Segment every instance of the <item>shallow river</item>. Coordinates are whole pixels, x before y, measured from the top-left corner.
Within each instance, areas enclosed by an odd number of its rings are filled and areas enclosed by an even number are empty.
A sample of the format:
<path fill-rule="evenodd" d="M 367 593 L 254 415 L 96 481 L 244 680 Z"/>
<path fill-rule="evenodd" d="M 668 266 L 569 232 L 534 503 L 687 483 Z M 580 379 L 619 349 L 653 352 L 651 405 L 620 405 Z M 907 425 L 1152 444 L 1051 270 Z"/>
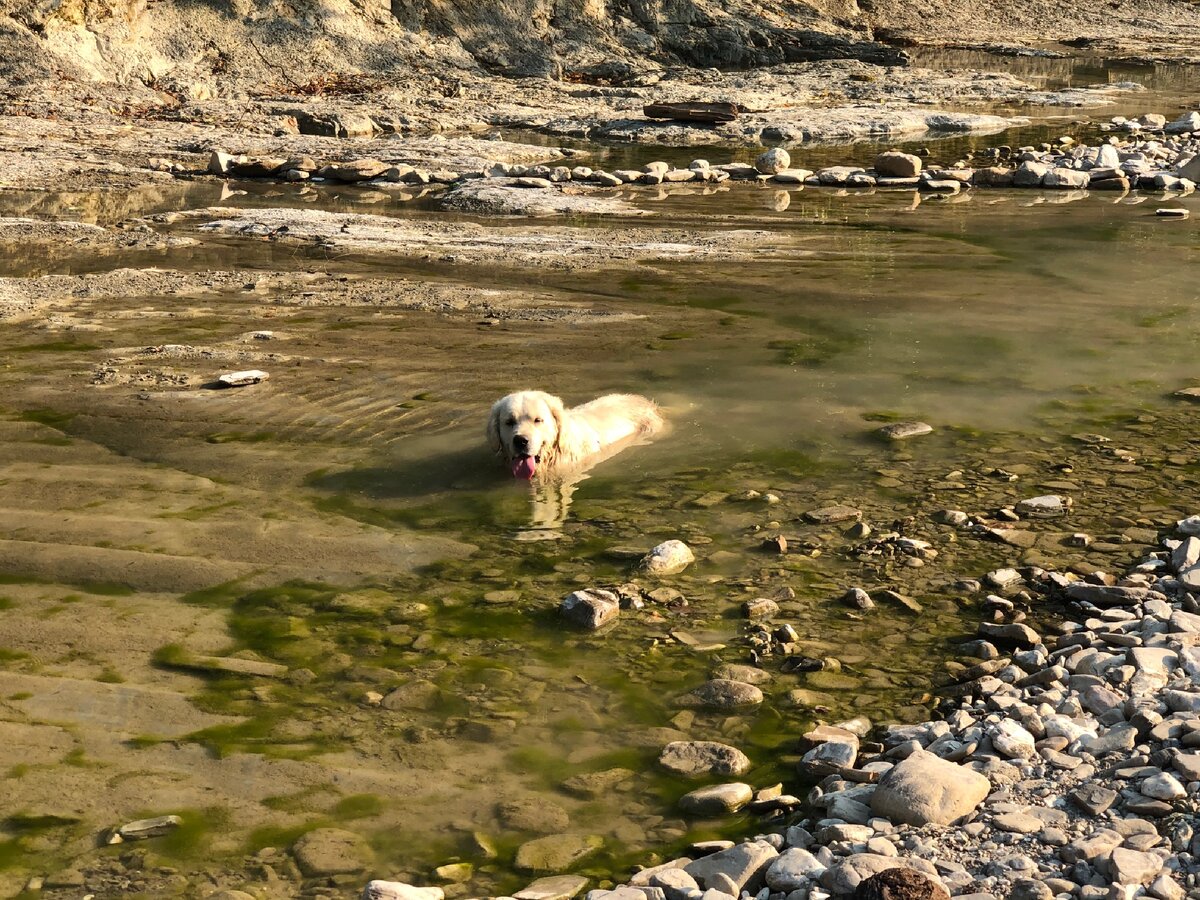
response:
<path fill-rule="evenodd" d="M 0 275 L 89 274 L 60 284 L 70 303 L 1 332 L 0 509 L 0 765 L 7 769 L 0 882 L 15 893 L 30 874 L 127 850 L 94 848 L 96 829 L 143 815 L 183 814 L 183 831 L 146 846 L 150 866 L 234 865 L 260 882 L 271 853 L 319 824 L 347 829 L 369 840 L 375 876 L 423 880 L 448 860 L 474 863 L 474 876 L 449 894 L 511 891 L 529 878 L 512 870 L 515 848 L 542 833 L 568 833 L 600 847 L 575 869 L 601 877 L 692 839 L 755 829 L 754 816 L 700 823 L 681 818 L 673 801 L 692 787 L 655 770 L 656 754 L 669 739 L 717 739 L 742 747 L 756 764 L 747 781 L 802 791 L 793 774 L 798 734 L 814 721 L 924 719 L 979 606 L 958 582 L 1010 563 L 1115 568 L 1137 555 L 1157 525 L 1194 510 L 1198 460 L 1193 408 L 1170 392 L 1199 382 L 1196 221 L 1157 220 L 1152 209 L 1196 200 L 997 191 L 917 204 L 908 192 L 784 191 L 740 185 L 713 195 L 684 190 L 637 200 L 681 228 L 768 230 L 761 254 L 734 262 L 647 263 L 595 273 L 365 257 L 326 258 L 275 244 L 211 238 L 181 249 L 2 259 Z M 562 527 L 532 531 L 530 490 L 508 482 L 483 445 L 483 416 L 496 396 L 527 385 L 553 390 L 572 403 L 612 390 L 645 392 L 664 405 L 670 431 L 605 463 L 579 485 Z M 748 662 L 743 601 L 776 596 L 805 656 L 827 661 L 823 671 L 788 673 L 771 657 L 765 704 L 749 714 L 682 709 L 677 700 L 720 662 Z M 659 592 L 600 636 L 572 633 L 554 613 L 566 592 L 633 578 L 630 556 L 672 536 L 689 541 L 700 559 L 682 576 L 641 586 Z M 0 209 L 97 220 L 212 205 L 220 189 L 198 184 L 127 197 L 0 195 Z M 1037 546 L 1021 549 L 933 523 L 940 508 L 985 514 L 1043 492 L 1074 499 L 1068 519 L 1035 525 Z M 932 542 L 937 558 L 894 556 L 849 531 L 852 521 L 811 525 L 802 514 L 839 503 L 857 508 L 878 537 L 894 530 Z M 446 304 L 414 309 L 390 283 L 451 298 L 528 297 L 541 312 L 517 316 Z M 897 589 L 918 602 L 921 613 L 885 601 L 865 615 L 837 601 L 850 586 Z M 239 392 L 203 388 L 217 372 L 268 368 L 271 381 Z M 933 435 L 888 444 L 873 433 L 884 423 L 913 418 L 932 424 Z M 225 205 L 310 202 L 285 191 L 248 187 Z M 371 213 L 437 217 L 428 205 L 382 202 Z M 260 663 L 256 676 L 214 670 L 213 658 Z M 607 318 L 561 317 L 562 303 L 595 305 Z M 315 198 L 330 209 L 358 209 L 350 191 Z M 1097 539 L 1091 550 L 1068 547 L 1062 535 L 1082 531 Z M 762 551 L 764 537 L 787 536 L 787 556 Z M 125 271 L 149 266 L 195 274 L 176 278 Z"/>

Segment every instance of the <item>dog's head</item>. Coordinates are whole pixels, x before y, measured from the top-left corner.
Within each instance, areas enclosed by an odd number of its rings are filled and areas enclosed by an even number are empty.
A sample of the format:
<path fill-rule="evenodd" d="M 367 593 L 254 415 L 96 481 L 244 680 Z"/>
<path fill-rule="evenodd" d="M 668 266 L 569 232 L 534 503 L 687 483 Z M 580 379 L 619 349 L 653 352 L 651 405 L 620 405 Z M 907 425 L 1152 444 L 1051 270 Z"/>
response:
<path fill-rule="evenodd" d="M 558 449 L 563 413 L 563 403 L 559 398 L 540 391 L 520 391 L 507 396 L 494 403 L 490 413 L 487 428 L 488 441 L 494 451 L 502 455 L 515 477 L 527 479 L 533 478 L 539 466 L 550 464 Z"/>

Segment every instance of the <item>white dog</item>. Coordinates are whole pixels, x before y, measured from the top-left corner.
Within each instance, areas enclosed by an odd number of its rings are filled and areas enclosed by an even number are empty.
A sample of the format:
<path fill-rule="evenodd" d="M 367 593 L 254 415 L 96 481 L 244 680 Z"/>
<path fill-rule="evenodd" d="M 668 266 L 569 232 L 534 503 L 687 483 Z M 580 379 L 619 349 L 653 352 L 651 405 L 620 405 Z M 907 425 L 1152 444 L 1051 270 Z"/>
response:
<path fill-rule="evenodd" d="M 567 475 L 581 471 L 618 451 L 639 438 L 652 436 L 663 428 L 664 422 L 656 404 L 638 395 L 610 394 L 567 410 L 560 398 L 541 391 L 520 391 L 502 398 L 493 405 L 488 419 L 487 436 L 492 449 L 503 457 L 515 478 L 530 480 L 539 474 Z"/>

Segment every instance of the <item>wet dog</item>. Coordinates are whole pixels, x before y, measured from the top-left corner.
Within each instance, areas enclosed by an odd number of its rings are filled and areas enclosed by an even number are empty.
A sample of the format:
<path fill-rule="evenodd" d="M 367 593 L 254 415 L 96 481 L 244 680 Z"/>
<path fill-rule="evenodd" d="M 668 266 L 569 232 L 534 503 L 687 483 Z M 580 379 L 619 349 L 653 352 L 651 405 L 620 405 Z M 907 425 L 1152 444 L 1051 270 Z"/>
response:
<path fill-rule="evenodd" d="M 540 473 L 549 474 L 581 470 L 620 449 L 637 438 L 650 436 L 661 430 L 664 423 L 658 408 L 652 401 L 638 395 L 610 394 L 566 410 L 560 398 L 541 391 L 520 391 L 506 396 L 493 405 L 488 419 L 487 436 L 493 451 L 501 455 L 515 478 L 530 480 Z"/>
<path fill-rule="evenodd" d="M 489 445 L 502 458 L 514 478 L 534 482 L 532 523 L 535 528 L 556 528 L 565 521 L 574 491 L 589 468 L 641 439 L 650 437 L 663 429 L 664 421 L 656 405 L 646 398 L 637 395 L 615 394 L 605 395 L 583 405 L 567 409 L 558 397 L 539 391 L 519 391 L 495 402 L 490 412 L 486 431 Z"/>

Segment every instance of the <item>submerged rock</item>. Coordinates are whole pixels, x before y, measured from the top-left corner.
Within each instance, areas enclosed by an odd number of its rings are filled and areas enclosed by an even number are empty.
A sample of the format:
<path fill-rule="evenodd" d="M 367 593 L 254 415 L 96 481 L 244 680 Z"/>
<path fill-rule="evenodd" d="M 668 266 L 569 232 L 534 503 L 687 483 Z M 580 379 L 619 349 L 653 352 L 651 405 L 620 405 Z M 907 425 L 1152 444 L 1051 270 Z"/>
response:
<path fill-rule="evenodd" d="M 878 433 L 889 440 L 901 440 L 932 433 L 933 428 L 925 422 L 914 421 L 912 422 L 902 422 L 889 424 L 878 429 Z"/>
<path fill-rule="evenodd" d="M 601 838 L 594 836 L 556 834 L 532 840 L 521 845 L 516 852 L 515 865 L 518 870 L 537 874 L 558 874 L 564 872 L 599 849 L 602 845 Z"/>
<path fill-rule="evenodd" d="M 694 554 L 686 544 L 679 540 L 672 539 L 662 543 L 653 548 L 641 561 L 640 568 L 648 574 L 658 576 L 667 576 L 677 574 L 682 571 L 695 560 Z"/>
<path fill-rule="evenodd" d="M 609 590 L 593 589 L 573 592 L 563 599 L 559 607 L 561 615 L 573 624 L 592 630 L 598 629 L 617 618 L 620 612 L 620 598 Z"/>
<path fill-rule="evenodd" d="M 292 848 L 292 853 L 300 869 L 306 876 L 313 877 L 360 873 L 367 869 L 373 861 L 373 854 L 365 839 L 359 834 L 336 828 L 320 828 L 306 834 L 296 841 Z"/>
<path fill-rule="evenodd" d="M 753 790 L 750 785 L 742 783 L 730 783 L 697 789 L 683 796 L 678 803 L 684 812 L 698 816 L 712 816 L 733 813 L 749 803 L 753 797 Z"/>
<path fill-rule="evenodd" d="M 692 777 L 711 775 L 725 776 L 746 774 L 751 768 L 750 761 L 743 752 L 731 746 L 711 741 L 676 741 L 668 744 L 659 755 L 659 764 L 674 774 Z"/>

